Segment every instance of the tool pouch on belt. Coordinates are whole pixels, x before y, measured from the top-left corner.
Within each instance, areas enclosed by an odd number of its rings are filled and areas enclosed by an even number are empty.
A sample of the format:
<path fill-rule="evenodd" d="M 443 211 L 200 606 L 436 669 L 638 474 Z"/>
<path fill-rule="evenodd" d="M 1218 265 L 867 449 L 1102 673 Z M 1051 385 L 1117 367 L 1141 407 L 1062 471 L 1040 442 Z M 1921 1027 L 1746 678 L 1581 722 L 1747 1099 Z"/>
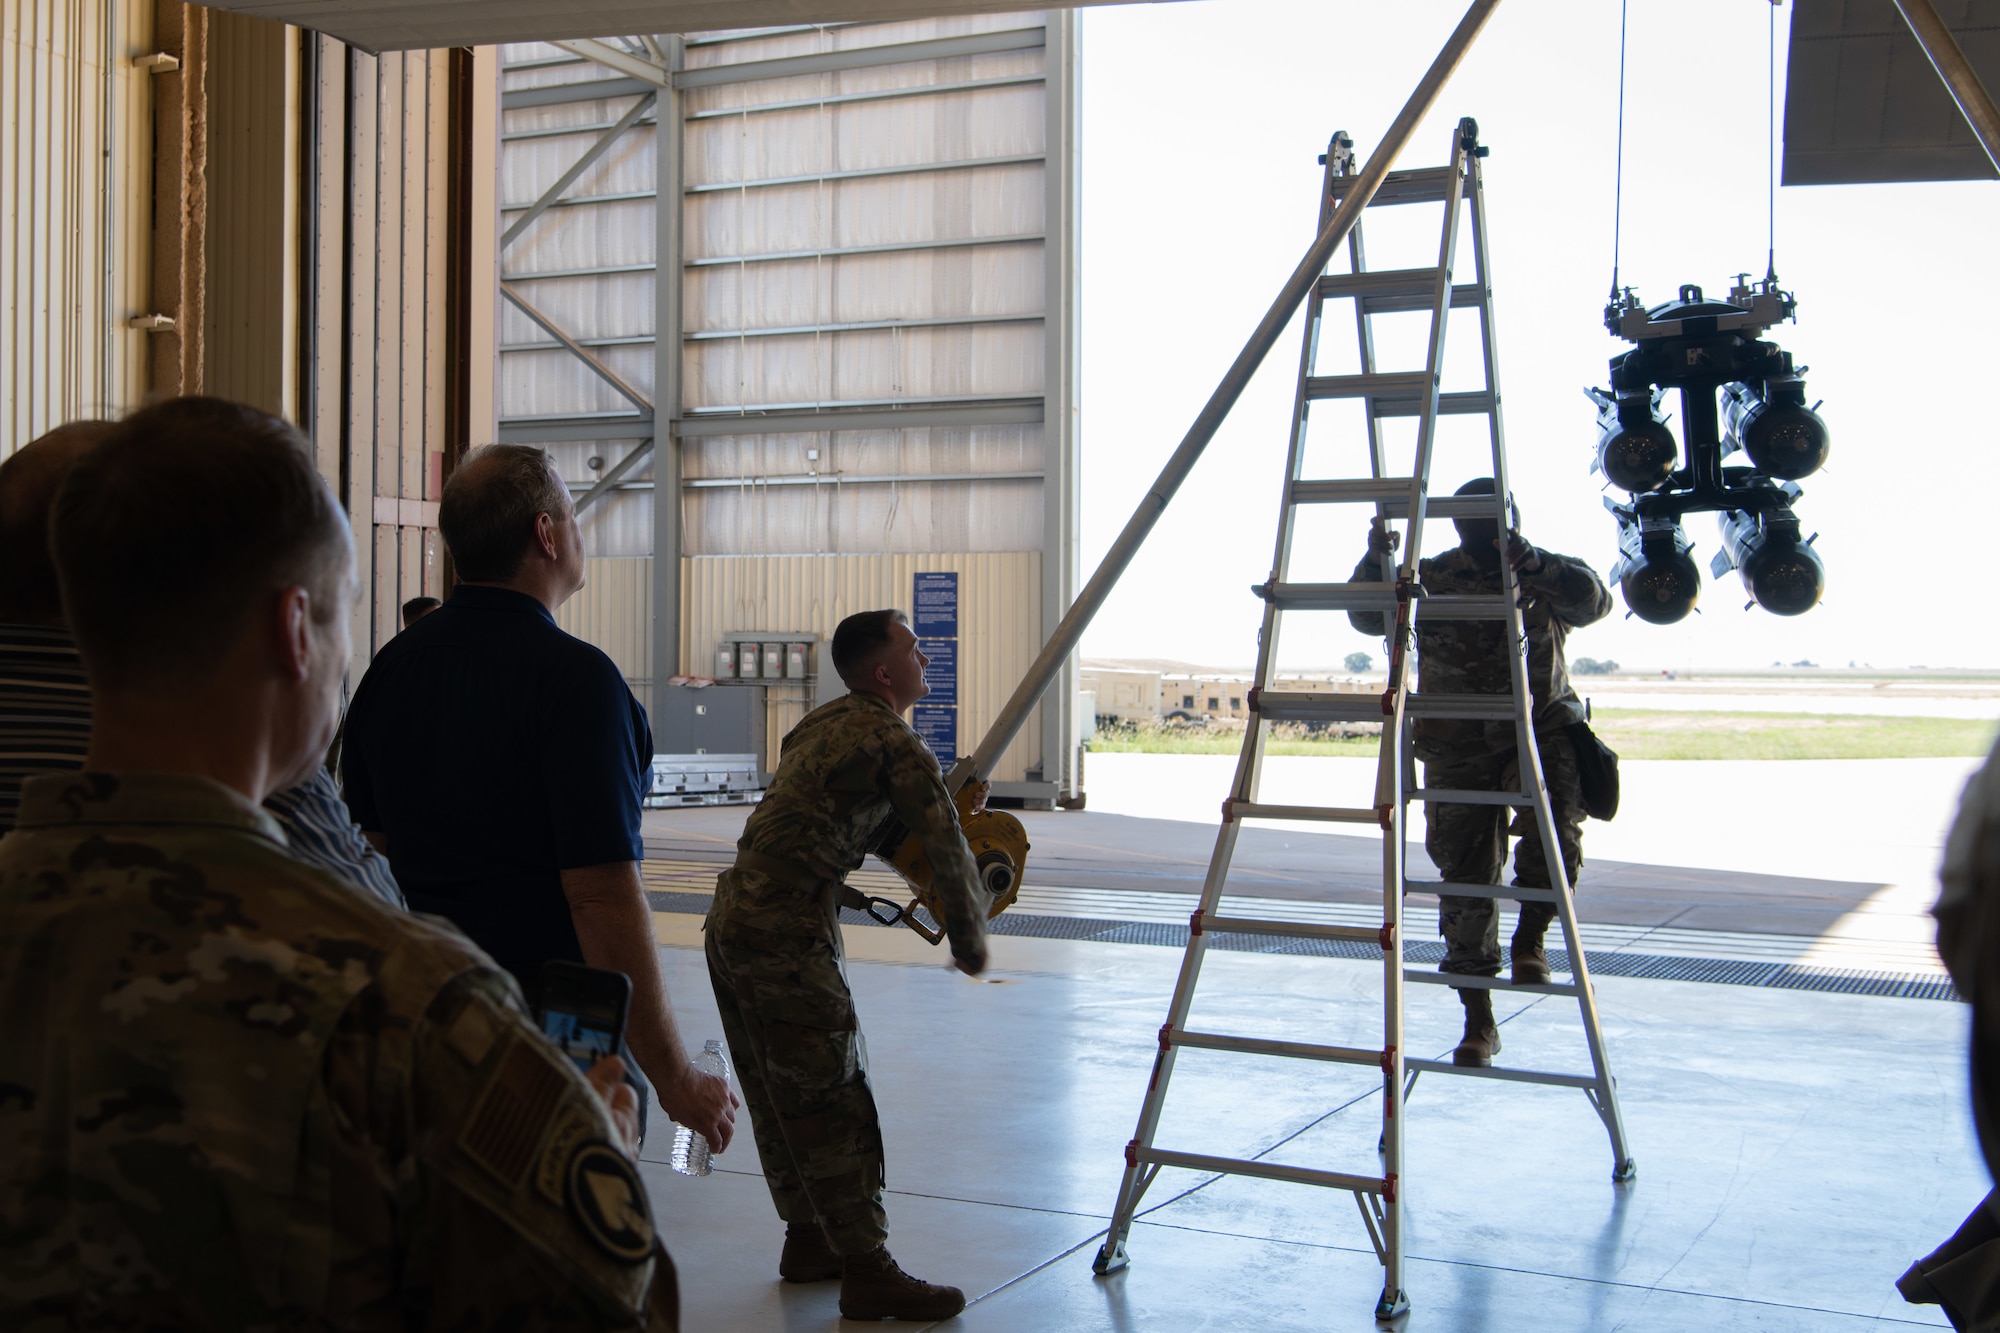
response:
<path fill-rule="evenodd" d="M 1576 754 L 1580 784 L 1586 811 L 1592 818 L 1608 821 L 1614 818 L 1618 810 L 1620 794 L 1618 755 L 1598 738 L 1587 722 L 1579 721 L 1568 724 L 1565 730 Z"/>

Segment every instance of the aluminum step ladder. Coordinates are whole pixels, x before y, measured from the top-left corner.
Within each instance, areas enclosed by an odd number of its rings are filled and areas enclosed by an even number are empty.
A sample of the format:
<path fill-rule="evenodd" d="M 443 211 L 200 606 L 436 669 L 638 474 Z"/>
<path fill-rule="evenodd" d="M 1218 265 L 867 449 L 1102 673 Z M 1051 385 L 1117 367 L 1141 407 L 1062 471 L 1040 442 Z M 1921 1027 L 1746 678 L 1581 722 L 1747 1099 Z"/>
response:
<path fill-rule="evenodd" d="M 1163 1166 L 1316 1185 L 1351 1192 L 1385 1272 L 1376 1318 L 1388 1321 L 1409 1309 L 1403 1281 L 1404 1104 L 1420 1072 L 1575 1087 L 1583 1090 L 1611 1138 L 1614 1181 L 1634 1174 L 1533 732 L 1523 623 L 1512 569 L 1501 561 L 1503 592 L 1498 596 L 1427 595 L 1417 580 L 1426 518 L 1493 517 L 1503 532 L 1512 528 L 1500 404 L 1477 127 L 1467 118 L 1454 131 L 1449 166 L 1389 174 L 1369 208 L 1442 202 L 1444 216 L 1436 268 L 1369 272 L 1359 223 L 1349 238 L 1349 272 L 1322 275 L 1309 301 L 1271 579 L 1254 590 L 1266 601 L 1249 725 L 1148 1086 L 1109 1230 L 1092 1266 L 1105 1274 L 1128 1264 L 1126 1243 L 1141 1200 Z M 1173 1150 L 1155 1143 L 1178 1052 L 1188 1048 L 1380 1068 L 1383 1095 L 1379 1161 L 1352 1173 Z M 1190 1030 L 1186 1025 L 1206 950 L 1215 932 L 1363 943 L 1381 948 L 1383 964 L 1383 1034 L 1380 1048 L 1353 1048 Z M 1383 834 L 1383 922 L 1379 929 L 1232 917 L 1219 911 L 1240 829 L 1247 818 L 1377 826 Z M 1505 1067 L 1461 1067 L 1404 1053 L 1403 1008 L 1405 982 L 1575 997 L 1592 1063 L 1588 1074 Z M 1502 978 L 1447 975 L 1402 965 L 1404 894 L 1411 890 L 1554 903 L 1573 972 L 1567 983 L 1517 986 Z M 1408 806 L 1423 800 L 1530 808 L 1540 828 L 1554 890 L 1409 881 L 1404 862 Z M 1383 728 L 1374 802 L 1354 808 L 1265 804 L 1259 800 L 1261 768 L 1270 723 L 1381 722 Z M 1273 689 L 1282 619 L 1289 612 L 1379 611 L 1391 629 L 1387 690 L 1381 696 Z M 1407 522 L 1400 567 L 1386 556 L 1381 582 L 1297 583 L 1288 581 L 1295 527 L 1303 505 L 1370 505 L 1378 519 Z M 1523 788 L 1517 792 L 1430 790 L 1416 785 L 1410 723 L 1421 718 L 1513 721 Z M 1440 695 L 1412 691 L 1410 662 L 1418 620 L 1493 619 L 1506 623 L 1512 694 Z M 1429 497 L 1427 490 L 1439 414 L 1485 414 L 1490 428 L 1493 495 Z M 1340 398 L 1361 400 L 1368 431 L 1369 477 L 1319 480 L 1302 476 L 1310 404 Z M 1480 317 L 1485 387 L 1477 392 L 1442 394 L 1439 383 L 1450 310 L 1477 309 Z M 1378 370 L 1371 322 L 1374 314 L 1430 312 L 1426 365 L 1416 373 Z M 1353 301 L 1362 374 L 1318 375 L 1314 369 L 1327 302 Z M 1351 139 L 1336 133 L 1325 158 L 1321 227 L 1355 179 Z M 1381 419 L 1418 417 L 1414 465 L 1408 475 L 1389 474 Z M 1474 281 L 1452 283 L 1462 208 L 1470 210 Z"/>

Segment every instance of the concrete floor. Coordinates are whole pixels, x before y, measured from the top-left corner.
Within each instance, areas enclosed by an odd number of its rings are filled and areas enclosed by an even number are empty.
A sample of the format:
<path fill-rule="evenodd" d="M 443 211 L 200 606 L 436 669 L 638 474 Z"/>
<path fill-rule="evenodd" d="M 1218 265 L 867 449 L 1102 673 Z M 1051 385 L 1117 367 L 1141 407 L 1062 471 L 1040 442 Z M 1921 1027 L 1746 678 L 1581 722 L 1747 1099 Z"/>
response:
<path fill-rule="evenodd" d="M 1639 1178 L 1614 1186 L 1605 1134 L 1580 1093 L 1426 1076 L 1411 1099 L 1407 1173 L 1409 1330 L 1848 1330 L 1945 1324 L 1937 1308 L 1905 1306 L 1892 1287 L 1902 1268 L 1951 1232 L 1988 1187 L 1968 1125 L 1962 1064 L 1965 1011 L 1953 1004 L 1605 978 L 1597 983 Z M 999 937 L 992 984 L 961 979 L 906 932 L 849 929 L 853 981 L 869 1043 L 887 1145 L 893 1251 L 913 1273 L 962 1286 L 975 1301 L 949 1328 L 1019 1330 L 1369 1329 L 1382 1277 L 1349 1197 L 1304 1187 L 1167 1170 L 1152 1186 L 1125 1273 L 1097 1279 L 1089 1265 L 1111 1207 L 1180 953 L 1144 947 Z M 662 1232 L 682 1271 L 688 1330 L 803 1330 L 837 1325 L 837 1284 L 786 1286 L 774 1277 L 781 1236 L 746 1138 L 703 1180 L 668 1171 L 664 1132 L 649 1145 L 647 1174 Z M 1339 1169 L 1370 1169 L 1380 1095 L 1359 1072 L 1197 1052 L 1180 1060 L 1161 1145 Z M 1210 953 L 1196 1023 L 1271 1036 L 1362 1044 L 1379 1031 L 1378 969 L 1347 961 Z M 1509 1062 L 1576 1069 L 1584 1058 L 1572 1007 L 1505 999 Z M 691 1040 L 717 1034 L 693 916 L 657 917 L 672 995 Z M 1457 1007 L 1445 993 L 1419 987 L 1410 999 L 1409 1049 L 1441 1053 L 1454 1042 Z"/>
<path fill-rule="evenodd" d="M 1955 1003 L 1601 976 L 1595 981 L 1639 1177 L 1614 1186 L 1605 1131 L 1580 1092 L 1425 1075 L 1410 1103 L 1405 1185 L 1411 1330 L 1811 1330 L 1947 1326 L 1938 1308 L 1904 1305 L 1893 1280 L 1956 1228 L 1990 1184 L 1970 1132 L 1963 1067 L 1966 1011 Z M 997 936 L 991 984 L 960 978 L 908 931 L 850 927 L 851 967 L 885 1124 L 894 1253 L 915 1274 L 963 1286 L 974 1303 L 946 1328 L 1013 1330 L 1369 1330 L 1382 1275 L 1350 1197 L 1286 1184 L 1163 1171 L 1145 1201 L 1125 1272 L 1098 1279 L 1089 1266 L 1113 1203 L 1181 952 L 1172 948 Z M 1928 958 L 1936 851 L 1970 761 L 1857 761 L 1828 765 L 1627 765 L 1625 809 L 1615 825 L 1590 824 L 1579 912 L 1584 921 L 1717 941 L 1744 930 Z M 1092 755 L 1092 811 L 1030 816 L 1030 884 L 1143 896 L 1198 892 L 1230 759 Z M 1359 1172 L 1374 1170 L 1380 1089 L 1358 1070 L 1186 1051 L 1176 1071 L 1160 1146 Z M 646 1152 L 656 1214 L 682 1272 L 688 1330 L 826 1330 L 838 1324 L 837 1285 L 785 1286 L 774 1276 L 781 1236 L 746 1136 L 704 1180 L 673 1175 L 662 1130 Z M 1192 1025 L 1255 1036 L 1379 1046 L 1379 967 L 1350 961 L 1210 951 Z M 1273 899 L 1378 902 L 1379 840 L 1266 827 L 1245 830 L 1232 891 Z M 1548 1069 L 1588 1067 L 1571 1001 L 1502 996 L 1507 1064 Z M 699 891 L 700 863 L 727 860 L 747 808 L 649 813 L 648 854 L 682 862 L 678 889 Z M 690 1040 L 720 1034 L 701 957 L 698 915 L 655 913 L 671 992 Z M 1406 1050 L 1441 1055 L 1456 1041 L 1459 1007 L 1441 987 L 1409 988 Z M 1350 760 L 1277 761 L 1269 800 L 1320 793 Z"/>

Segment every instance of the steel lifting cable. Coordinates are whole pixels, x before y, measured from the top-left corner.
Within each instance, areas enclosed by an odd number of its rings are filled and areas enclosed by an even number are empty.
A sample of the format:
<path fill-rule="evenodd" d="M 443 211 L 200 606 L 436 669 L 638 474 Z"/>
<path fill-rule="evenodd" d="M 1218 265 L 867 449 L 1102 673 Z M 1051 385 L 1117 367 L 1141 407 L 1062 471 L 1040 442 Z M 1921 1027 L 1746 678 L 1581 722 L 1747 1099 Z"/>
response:
<path fill-rule="evenodd" d="M 1767 109 L 1767 268 L 1766 283 L 1775 288 L 1775 207 L 1776 167 L 1775 152 L 1777 132 L 1775 109 L 1775 30 L 1777 11 L 1782 0 L 1770 0 L 1768 19 Z"/>
<path fill-rule="evenodd" d="M 1624 111 L 1627 53 L 1627 23 L 1630 0 L 1621 0 L 1618 98 L 1617 103 L 1617 134 L 1614 179 L 1614 231 L 1613 268 L 1609 298 L 1613 303 L 1617 302 L 1619 291 L 1619 267 L 1622 215 L 1622 171 Z"/>

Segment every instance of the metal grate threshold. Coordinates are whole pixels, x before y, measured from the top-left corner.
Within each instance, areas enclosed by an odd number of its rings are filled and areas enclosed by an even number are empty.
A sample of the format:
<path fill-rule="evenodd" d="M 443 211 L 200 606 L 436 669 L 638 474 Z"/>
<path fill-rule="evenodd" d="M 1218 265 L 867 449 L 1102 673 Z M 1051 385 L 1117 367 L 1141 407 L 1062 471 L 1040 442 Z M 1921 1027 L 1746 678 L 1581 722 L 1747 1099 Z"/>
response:
<path fill-rule="evenodd" d="M 1945 1001 L 1960 999 L 1951 979 L 1931 973 L 1821 968 L 1753 960 L 1667 956 L 1632 952 L 1590 950 L 1586 957 L 1594 975 Z M 1029 915 L 1014 910 L 988 924 L 994 935 L 1140 945 L 1184 949 L 1190 936 L 1186 924 L 1124 921 L 1090 917 Z M 1370 944 L 1210 931 L 1210 947 L 1231 951 L 1378 962 L 1381 952 Z M 653 890 L 647 894 L 655 911 L 705 915 L 713 898 L 708 894 Z M 1440 962 L 1445 949 L 1435 941 L 1406 944 L 1404 961 L 1415 964 Z M 842 924 L 878 928 L 880 923 L 860 912 L 842 910 Z M 1570 972 L 1566 950 L 1549 949 L 1550 966 L 1555 973 Z"/>

